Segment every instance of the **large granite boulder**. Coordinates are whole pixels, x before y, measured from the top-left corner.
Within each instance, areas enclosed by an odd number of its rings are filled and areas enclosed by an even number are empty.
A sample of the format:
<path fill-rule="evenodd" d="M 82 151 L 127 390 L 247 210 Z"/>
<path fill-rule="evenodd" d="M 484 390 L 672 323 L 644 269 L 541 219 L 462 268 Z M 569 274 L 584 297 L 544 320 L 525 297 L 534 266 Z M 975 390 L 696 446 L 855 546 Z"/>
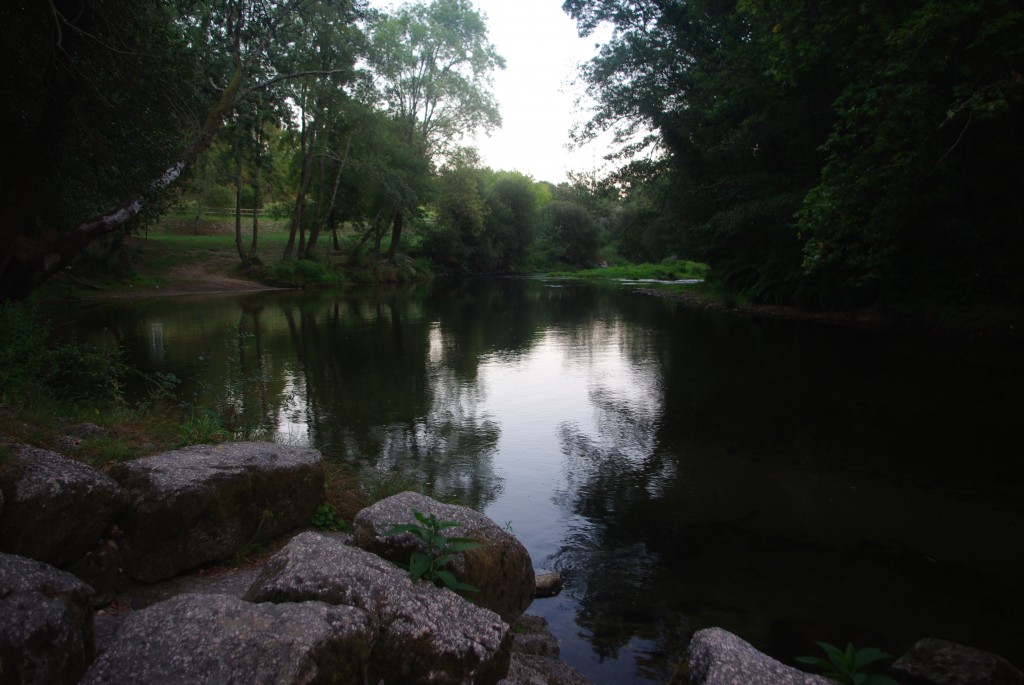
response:
<path fill-rule="evenodd" d="M 448 536 L 471 538 L 482 545 L 459 555 L 451 566 L 459 581 L 475 586 L 481 592 L 464 594 L 475 603 L 496 612 L 506 621 L 511 623 L 523 613 L 533 600 L 536 591 L 534 570 L 527 550 L 516 538 L 479 512 L 462 506 L 445 504 L 414 492 L 405 492 L 380 501 L 359 512 L 354 519 L 354 537 L 356 545 L 405 567 L 412 552 L 426 552 L 426 545 L 410 532 L 390 537 L 385 534 L 396 524 L 418 524 L 412 512 L 417 511 L 427 515 L 433 514 L 439 519 L 459 524 L 445 531 Z"/>
<path fill-rule="evenodd" d="M 82 676 L 94 654 L 94 637 L 91 608 L 92 589 L 70 574 L 38 561 L 14 555 L 0 554 L 0 683 L 76 683 Z"/>
<path fill-rule="evenodd" d="M 981 650 L 941 640 L 928 638 L 920 640 L 890 667 L 890 673 L 902 682 L 915 685 L 1024 685 L 1024 674 L 1000 656 Z"/>
<path fill-rule="evenodd" d="M 785 665 L 769 657 L 735 635 L 715 626 L 698 631 L 692 637 L 688 651 L 691 685 L 834 685 L 833 681 L 822 676 L 808 674 Z"/>
<path fill-rule="evenodd" d="M 128 493 L 115 481 L 89 466 L 49 451 L 25 445 L 8 445 L 9 453 L 0 465 L 0 488 L 4 493 L 3 515 L 0 519 L 0 551 L 32 558 L 61 567 L 74 563 L 99 544 L 103 533 L 128 504 Z"/>
<path fill-rule="evenodd" d="M 308 524 L 323 495 L 323 474 L 321 456 L 315 449 L 267 443 L 236 443 L 219 445 L 199 445 L 119 464 L 111 469 L 111 476 L 129 490 L 132 505 L 122 522 L 127 547 L 125 563 L 128 574 L 139 581 L 153 582 L 205 563 L 227 559 L 249 545 L 261 543 L 283 533 Z"/>
<path fill-rule="evenodd" d="M 181 595 L 131 615 L 120 628 L 113 643 L 100 656 L 82 679 L 83 684 L 179 683 L 220 685 L 228 683 L 277 685 L 333 683 L 363 683 L 374 634 L 369 616 L 355 608 L 312 602 L 297 604 L 252 604 L 224 595 Z"/>
<path fill-rule="evenodd" d="M 269 560 L 262 573 L 244 597 L 252 602 L 302 602 L 311 600 L 357 607 L 370 615 L 378 631 L 371 663 L 370 680 L 408 684 L 495 683 L 507 673 L 512 638 L 509 628 L 494 612 L 471 604 L 452 592 L 425 582 L 413 583 L 403 569 L 366 551 L 345 545 L 339 538 L 308 531 L 297 536 Z"/>

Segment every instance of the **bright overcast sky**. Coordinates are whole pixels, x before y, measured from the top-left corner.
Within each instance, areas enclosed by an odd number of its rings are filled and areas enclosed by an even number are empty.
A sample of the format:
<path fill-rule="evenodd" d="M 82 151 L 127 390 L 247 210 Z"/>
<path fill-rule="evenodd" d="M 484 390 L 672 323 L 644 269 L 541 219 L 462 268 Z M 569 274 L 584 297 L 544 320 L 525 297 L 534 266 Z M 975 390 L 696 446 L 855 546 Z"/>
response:
<path fill-rule="evenodd" d="M 595 53 L 595 38 L 578 38 L 575 22 L 561 10 L 562 0 L 473 0 L 475 6 L 486 15 L 491 40 L 506 63 L 506 68 L 494 75 L 494 92 L 499 103 L 503 125 L 489 136 L 480 134 L 473 143 L 480 151 L 484 165 L 497 170 L 515 170 L 531 175 L 534 179 L 558 183 L 566 180 L 566 170 L 580 171 L 601 168 L 606 150 L 603 145 L 591 145 L 578 150 L 567 150 L 570 129 L 588 116 L 577 107 L 576 101 L 583 88 L 571 85 L 577 74 L 576 67 Z M 371 0 L 371 5 L 385 10 L 403 4 L 392 0 Z"/>

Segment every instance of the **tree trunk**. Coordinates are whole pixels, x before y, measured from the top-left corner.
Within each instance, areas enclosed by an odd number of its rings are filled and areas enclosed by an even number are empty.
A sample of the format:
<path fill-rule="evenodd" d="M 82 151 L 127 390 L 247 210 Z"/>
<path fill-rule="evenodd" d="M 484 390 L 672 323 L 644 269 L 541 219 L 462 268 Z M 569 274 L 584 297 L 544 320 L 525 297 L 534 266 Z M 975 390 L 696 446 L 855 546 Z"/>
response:
<path fill-rule="evenodd" d="M 395 263 L 396 260 L 397 250 L 402 235 L 404 220 L 404 213 L 402 209 L 397 209 L 394 213 L 392 227 L 391 243 L 386 256 L 389 262 Z"/>
<path fill-rule="evenodd" d="M 145 196 L 139 193 L 105 213 L 87 220 L 63 232 L 53 231 L 41 232 L 33 226 L 18 227 L 21 233 L 6 242 L 8 246 L 0 255 L 0 299 L 21 299 L 28 296 L 34 288 L 66 267 L 94 241 L 123 227 L 141 211 Z M 219 102 L 207 115 L 203 127 L 178 161 L 166 169 L 162 175 L 151 181 L 145 192 L 162 191 L 178 180 L 186 165 L 192 163 L 200 153 L 210 145 L 225 113 L 233 106 L 242 79 L 242 68 L 239 63 L 230 82 L 221 94 Z"/>
<path fill-rule="evenodd" d="M 252 225 L 252 237 L 249 254 L 250 258 L 256 255 L 258 243 L 258 218 L 262 200 L 260 184 L 261 182 L 260 175 L 260 165 L 257 161 L 254 172 L 254 180 L 252 185 L 253 191 L 254 201 Z"/>
<path fill-rule="evenodd" d="M 318 116 L 315 114 L 312 122 L 307 130 L 303 119 L 303 129 L 300 139 L 300 148 L 303 155 L 303 163 L 300 178 L 300 184 L 293 213 L 289 238 L 284 251 L 283 259 L 290 259 L 294 250 L 296 234 L 299 238 L 297 255 L 302 258 L 305 253 L 305 233 L 304 218 L 305 198 L 307 194 L 311 176 L 313 156 L 311 152 L 314 146 L 314 141 L 317 125 Z"/>
<path fill-rule="evenodd" d="M 243 163 L 242 146 L 240 141 L 236 141 L 235 160 L 235 183 L 236 187 L 235 198 L 235 243 L 237 252 L 243 269 L 249 267 L 249 258 L 243 246 L 242 235 L 242 218 L 241 214 L 242 194 L 242 173 Z"/>

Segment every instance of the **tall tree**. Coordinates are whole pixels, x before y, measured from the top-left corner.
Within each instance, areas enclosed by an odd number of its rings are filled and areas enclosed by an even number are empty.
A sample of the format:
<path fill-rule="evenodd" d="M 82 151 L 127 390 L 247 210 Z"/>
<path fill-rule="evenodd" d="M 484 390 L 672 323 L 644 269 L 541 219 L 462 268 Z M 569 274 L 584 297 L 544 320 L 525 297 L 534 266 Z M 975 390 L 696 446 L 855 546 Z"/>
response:
<path fill-rule="evenodd" d="M 370 22 L 368 62 L 375 78 L 375 98 L 397 124 L 400 139 L 413 153 L 431 162 L 444 157 L 466 135 L 478 129 L 490 129 L 501 124 L 498 109 L 490 90 L 493 71 L 504 67 L 504 62 L 489 41 L 485 21 L 469 0 L 435 0 L 403 6 L 392 15 L 380 14 Z M 391 243 L 386 256 L 393 260 L 400 244 L 406 212 L 420 201 L 415 197 L 408 197 L 393 207 Z"/>
<path fill-rule="evenodd" d="M 612 38 L 582 72 L 597 102 L 596 114 L 581 130 L 584 137 L 612 127 L 622 140 L 640 140 L 623 148 L 626 157 L 651 144 L 655 159 L 635 162 L 617 175 L 625 188 L 639 178 L 645 201 L 678 227 L 667 238 L 671 247 L 709 262 L 717 280 L 756 299 L 841 307 L 902 298 L 1024 297 L 1022 210 L 1021 121 L 1024 103 L 1024 49 L 1016 37 L 1024 26 L 1024 11 L 1008 0 L 948 3 L 937 0 L 799 3 L 777 0 L 568 0 L 563 5 L 586 34 L 604 22 L 614 27 Z"/>
<path fill-rule="evenodd" d="M 305 0 L 214 0 L 191 3 L 169 3 L 156 0 L 56 0 L 44 3 L 5 3 L 0 11 L 5 38 L 0 44 L 4 69 L 0 119 L 9 143 L 0 163 L 0 202 L 5 208 L 4 239 L 0 241 L 0 298 L 24 297 L 40 282 L 60 271 L 96 240 L 131 227 L 134 220 L 159 212 L 159 201 L 184 170 L 210 144 L 224 117 L 247 94 L 296 75 L 264 67 L 274 57 L 272 47 L 279 31 L 298 19 L 310 3 Z"/>
<path fill-rule="evenodd" d="M 818 183 L 805 197 L 795 225 L 804 237 L 805 275 L 826 303 L 860 302 L 880 298 L 897 302 L 904 299 L 950 302 L 979 299 L 1024 302 L 1024 42 L 1024 12 L 1019 3 L 1003 0 L 957 3 L 923 0 L 912 3 L 872 3 L 869 14 L 843 14 L 838 6 L 826 5 L 827 18 L 846 30 L 844 61 L 851 66 L 834 105 L 836 121 L 822 147 L 827 154 Z M 769 8 L 779 25 L 774 52 L 780 74 L 807 72 L 810 53 L 836 50 L 813 31 L 805 8 Z"/>

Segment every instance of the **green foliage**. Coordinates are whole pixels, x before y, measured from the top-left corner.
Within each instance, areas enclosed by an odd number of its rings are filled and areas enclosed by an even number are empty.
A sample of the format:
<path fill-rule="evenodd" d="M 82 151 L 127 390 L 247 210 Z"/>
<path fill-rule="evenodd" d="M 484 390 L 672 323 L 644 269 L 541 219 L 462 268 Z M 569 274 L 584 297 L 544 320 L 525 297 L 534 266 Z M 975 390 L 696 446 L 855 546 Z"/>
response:
<path fill-rule="evenodd" d="M 658 154 L 637 157 L 613 175 L 613 187 L 626 199 L 621 212 L 613 213 L 607 230 L 619 253 L 633 260 L 652 261 L 674 253 L 684 253 L 711 265 L 717 285 L 753 301 L 800 303 L 817 307 L 846 308 L 877 302 L 923 301 L 932 306 L 967 301 L 1024 299 L 1024 234 L 1019 230 L 1024 209 L 1024 140 L 1019 123 L 1024 112 L 1024 10 L 1009 0 L 830 3 L 781 3 L 759 0 L 659 3 L 646 0 L 566 0 L 563 6 L 586 34 L 607 23 L 616 29 L 608 43 L 580 72 L 597 98 L 596 115 L 577 132 L 582 141 L 610 128 L 618 134 L 624 159 L 653 146 Z"/>
<path fill-rule="evenodd" d="M 335 287 L 345 285 L 345 280 L 341 274 L 330 269 L 322 262 L 310 259 L 297 259 L 299 260 L 277 262 L 273 267 L 269 276 L 270 280 L 275 284 L 280 286 L 304 288 L 309 287 Z"/>
<path fill-rule="evenodd" d="M 816 642 L 826 653 L 828 660 L 811 656 L 797 657 L 797 661 L 821 668 L 825 676 L 836 680 L 844 685 L 898 685 L 894 679 L 886 675 L 862 673 L 862 669 L 871 664 L 891 656 L 877 648 L 871 647 L 858 650 L 849 642 L 844 651 L 830 643 Z"/>
<path fill-rule="evenodd" d="M 31 305 L 23 303 L 0 302 L 0 403 L 14 404 L 51 399 L 91 398 L 118 402 L 121 398 L 121 380 L 128 370 L 115 355 L 74 341 L 61 344 L 51 344 L 49 327 Z"/>
<path fill-rule="evenodd" d="M 479 588 L 458 581 L 452 572 L 444 568 L 454 560 L 457 554 L 479 547 L 480 544 L 468 538 L 448 537 L 442 532 L 446 529 L 457 526 L 456 522 L 439 520 L 432 512 L 429 516 L 417 511 L 412 511 L 419 524 L 395 524 L 384 534 L 388 536 L 409 533 L 419 538 L 427 547 L 427 553 L 415 552 L 410 556 L 409 567 L 409 574 L 413 581 L 424 579 L 454 591 L 461 590 L 479 593 Z"/>
<path fill-rule="evenodd" d="M 223 442 L 231 437 L 230 432 L 225 429 L 222 421 L 216 413 L 206 408 L 198 408 L 191 404 L 188 412 L 179 428 L 176 448 L 198 444 L 218 443 Z"/>
<path fill-rule="evenodd" d="M 575 266 L 586 266 L 595 264 L 600 243 L 600 236 L 596 222 L 590 213 L 582 206 L 569 202 L 554 199 L 545 208 L 543 217 L 539 250 L 551 261 L 566 263 Z"/>
<path fill-rule="evenodd" d="M 834 103 L 836 121 L 821 149 L 827 154 L 819 183 L 805 196 L 796 221 L 804 241 L 804 267 L 827 303 L 852 297 L 862 300 L 878 296 L 957 300 L 980 297 L 1021 298 L 1024 294 L 1020 265 L 1024 244 L 1019 227 L 1024 205 L 1024 141 L 1018 124 L 1024 113 L 1024 48 L 1018 39 L 1024 28 L 1024 15 L 1019 6 L 1001 0 L 961 3 L 924 0 L 874 13 L 866 25 L 862 15 L 845 18 L 861 28 L 848 30 L 850 58 L 857 66 Z M 792 40 L 814 41 L 809 19 L 796 13 Z M 798 56 L 786 53 L 791 70 L 806 67 Z"/>
<path fill-rule="evenodd" d="M 421 251 L 446 271 L 457 273 L 499 273 L 520 270 L 525 264 L 537 230 L 540 185 L 527 176 L 516 172 L 496 172 L 471 166 L 479 161 L 473 155 L 461 155 L 454 164 L 441 170 L 437 218 L 425 227 Z"/>
<path fill-rule="evenodd" d="M 550 276 L 570 276 L 584 278 L 600 278 L 634 280 L 656 280 L 669 281 L 706 278 L 709 272 L 707 265 L 689 260 L 674 260 L 668 259 L 659 264 L 631 264 L 590 269 L 571 272 L 551 272 Z"/>
<path fill-rule="evenodd" d="M 47 383 L 55 371 L 47 357 L 48 330 L 25 304 L 0 303 L 0 402 L 7 404 L 18 402 L 37 391 L 39 385 Z"/>
<path fill-rule="evenodd" d="M 142 456 L 141 450 L 136 446 L 117 436 L 100 436 L 85 440 L 78 450 L 91 455 L 90 460 L 95 463 L 100 464 L 128 461 Z"/>
<path fill-rule="evenodd" d="M 315 527 L 328 530 L 341 531 L 351 531 L 351 525 L 341 516 L 337 512 L 333 504 L 325 503 L 318 506 L 310 523 Z"/>

